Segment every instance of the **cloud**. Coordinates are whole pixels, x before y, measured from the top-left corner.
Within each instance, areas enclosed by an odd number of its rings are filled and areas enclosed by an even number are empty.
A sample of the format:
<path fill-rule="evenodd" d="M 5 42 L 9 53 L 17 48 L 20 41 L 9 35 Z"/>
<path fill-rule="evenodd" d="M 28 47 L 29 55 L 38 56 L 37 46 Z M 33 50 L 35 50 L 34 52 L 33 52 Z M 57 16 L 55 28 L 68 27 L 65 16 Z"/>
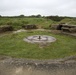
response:
<path fill-rule="evenodd" d="M 12 15 L 21 15 L 19 14 L 30 15 L 38 14 L 45 15 L 57 15 L 68 16 L 72 16 L 76 17 L 76 7 L 75 9 L 76 5 L 76 0 L 0 0 L 0 15 L 9 15 L 7 16 Z"/>

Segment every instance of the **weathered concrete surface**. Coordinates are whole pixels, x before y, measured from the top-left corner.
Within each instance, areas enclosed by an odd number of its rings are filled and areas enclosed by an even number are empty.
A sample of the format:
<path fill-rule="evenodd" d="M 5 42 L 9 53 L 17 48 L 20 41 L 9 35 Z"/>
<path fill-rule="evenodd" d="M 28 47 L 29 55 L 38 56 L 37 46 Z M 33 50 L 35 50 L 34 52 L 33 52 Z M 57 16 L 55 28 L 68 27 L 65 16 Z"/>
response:
<path fill-rule="evenodd" d="M 61 60 L 63 59 L 57 60 L 33 60 L 21 59 L 7 58 L 3 59 L 5 58 L 0 58 L 0 75 L 76 75 L 76 58 L 73 58 L 69 59 L 71 58 L 65 59 Z"/>
<path fill-rule="evenodd" d="M 32 35 L 34 36 L 29 36 L 29 37 L 22 39 L 25 41 L 31 43 L 49 43 L 57 41 L 55 40 L 57 39 L 51 36 L 45 35 Z"/>

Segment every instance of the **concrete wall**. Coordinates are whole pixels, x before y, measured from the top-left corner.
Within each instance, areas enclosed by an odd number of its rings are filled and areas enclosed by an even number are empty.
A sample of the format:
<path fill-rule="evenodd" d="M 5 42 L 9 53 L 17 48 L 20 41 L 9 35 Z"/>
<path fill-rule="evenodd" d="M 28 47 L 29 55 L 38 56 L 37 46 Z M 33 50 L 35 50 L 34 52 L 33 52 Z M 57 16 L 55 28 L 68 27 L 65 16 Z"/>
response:
<path fill-rule="evenodd" d="M 8 59 L 1 59 L 0 62 L 0 75 L 76 75 L 76 60 L 74 59 L 69 59 L 71 60 L 65 59 L 61 60 L 63 59 L 57 60 L 34 60 L 20 59 L 14 59 L 10 58 Z"/>

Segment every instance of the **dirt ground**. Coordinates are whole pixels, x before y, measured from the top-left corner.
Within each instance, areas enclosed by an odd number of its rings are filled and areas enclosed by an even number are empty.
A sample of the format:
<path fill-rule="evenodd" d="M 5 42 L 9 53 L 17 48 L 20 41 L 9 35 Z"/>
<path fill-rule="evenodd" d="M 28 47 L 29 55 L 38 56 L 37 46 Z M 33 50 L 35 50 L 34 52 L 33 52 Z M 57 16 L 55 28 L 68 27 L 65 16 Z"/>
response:
<path fill-rule="evenodd" d="M 72 57 L 67 59 L 51 60 L 35 60 L 21 59 L 14 58 L 4 57 L 0 57 L 0 75 L 76 75 L 76 58 L 74 57 L 73 59 Z"/>

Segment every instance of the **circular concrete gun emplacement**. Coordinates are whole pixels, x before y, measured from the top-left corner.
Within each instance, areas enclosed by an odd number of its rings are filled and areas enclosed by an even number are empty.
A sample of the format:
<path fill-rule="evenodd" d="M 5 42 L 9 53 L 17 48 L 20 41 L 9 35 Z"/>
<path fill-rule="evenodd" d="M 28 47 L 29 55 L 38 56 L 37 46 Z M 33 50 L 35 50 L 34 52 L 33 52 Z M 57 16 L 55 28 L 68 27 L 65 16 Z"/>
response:
<path fill-rule="evenodd" d="M 24 41 L 31 43 L 49 43 L 57 41 L 55 40 L 57 39 L 51 36 L 43 35 L 34 35 L 32 36 L 31 36 L 24 38 Z"/>

